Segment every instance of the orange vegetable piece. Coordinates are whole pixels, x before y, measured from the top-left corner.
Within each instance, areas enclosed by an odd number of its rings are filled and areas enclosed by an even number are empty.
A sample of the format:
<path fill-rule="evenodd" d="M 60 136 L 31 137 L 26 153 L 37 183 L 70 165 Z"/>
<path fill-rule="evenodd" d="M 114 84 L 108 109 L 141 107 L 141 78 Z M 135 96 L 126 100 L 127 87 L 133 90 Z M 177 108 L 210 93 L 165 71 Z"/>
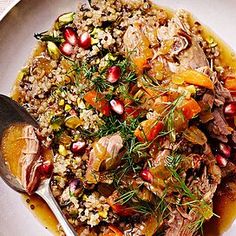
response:
<path fill-rule="evenodd" d="M 180 107 L 181 111 L 182 109 L 183 115 L 184 115 L 186 119 L 190 120 L 191 119 L 199 113 L 201 112 L 201 108 L 198 103 L 197 103 L 195 99 L 191 98 L 189 100 L 185 100 Z"/>
<path fill-rule="evenodd" d="M 135 64 L 136 68 L 136 72 L 139 74 L 141 74 L 143 70 L 147 65 L 147 58 L 143 57 L 137 57 L 133 58 L 133 63 Z"/>
<path fill-rule="evenodd" d="M 156 217 L 151 215 L 144 223 L 144 226 L 141 231 L 142 235 L 149 236 L 153 236 L 156 232 L 159 226 L 160 226 L 158 221 Z"/>
<path fill-rule="evenodd" d="M 109 116 L 110 114 L 110 107 L 109 103 L 102 94 L 97 92 L 93 90 L 88 92 L 87 92 L 84 97 L 84 100 L 89 104 L 95 108 L 97 110 L 106 116 Z"/>
<path fill-rule="evenodd" d="M 130 216 L 136 213 L 136 212 L 133 208 L 129 207 L 126 206 L 119 203 L 115 203 L 114 199 L 111 199 L 110 196 L 107 200 L 107 202 L 115 213 L 121 216 Z"/>
<path fill-rule="evenodd" d="M 151 48 L 150 50 L 150 42 L 148 38 L 140 31 L 139 30 L 140 34 L 140 40 L 138 43 L 137 48 L 139 52 L 139 54 L 138 55 L 133 57 L 131 55 L 133 63 L 136 65 L 136 72 L 139 74 L 141 74 L 144 68 L 148 66 L 148 59 L 152 58 L 153 56 L 153 52 Z M 139 28 L 139 26 L 137 25 L 135 26 Z"/>
<path fill-rule="evenodd" d="M 142 142 L 149 141 L 149 142 L 154 140 L 162 130 L 164 126 L 163 122 L 162 121 L 152 120 L 146 120 L 142 122 L 141 122 L 139 127 L 135 130 L 134 134 L 140 142 Z"/>
<path fill-rule="evenodd" d="M 210 78 L 206 75 L 197 71 L 189 69 L 190 70 L 188 70 L 175 74 L 174 77 L 179 77 L 179 78 L 184 80 L 187 83 L 203 87 L 213 90 L 214 89 L 214 85 Z"/>
<path fill-rule="evenodd" d="M 123 205 L 119 203 L 116 202 L 116 201 L 119 197 L 120 196 L 116 193 L 113 193 L 112 195 L 107 198 L 107 202 L 110 206 L 113 211 L 114 212 L 119 215 L 122 216 L 130 216 L 135 214 L 136 212 L 134 208 L 126 206 L 125 204 Z"/>
<path fill-rule="evenodd" d="M 113 232 L 106 234 L 104 235 L 106 236 L 123 236 L 124 235 L 117 227 L 113 225 L 109 225 L 108 228 Z"/>
<path fill-rule="evenodd" d="M 128 118 L 137 118 L 144 110 L 141 108 L 136 107 L 132 106 L 128 106 L 124 108 L 126 109 L 125 110 L 123 116 L 122 115 L 123 120 L 126 120 Z"/>
<path fill-rule="evenodd" d="M 232 77 L 228 77 L 227 79 L 226 77 L 225 83 L 225 87 L 229 90 L 231 90 L 236 91 L 236 78 Z"/>

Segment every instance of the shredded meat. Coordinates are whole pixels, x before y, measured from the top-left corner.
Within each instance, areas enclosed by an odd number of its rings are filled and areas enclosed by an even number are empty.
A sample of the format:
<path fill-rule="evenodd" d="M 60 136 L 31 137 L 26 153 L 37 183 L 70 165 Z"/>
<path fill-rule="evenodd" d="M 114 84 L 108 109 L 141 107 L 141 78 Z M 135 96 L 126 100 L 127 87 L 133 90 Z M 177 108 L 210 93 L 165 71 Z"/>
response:
<path fill-rule="evenodd" d="M 198 39 L 193 35 L 191 33 L 189 29 L 188 19 L 188 15 L 185 11 L 181 10 L 176 13 L 176 14 L 168 24 L 167 26 L 160 27 L 158 32 L 158 36 L 159 40 L 169 40 L 174 39 L 174 44 L 173 48 L 172 53 L 178 59 L 179 63 L 177 64 L 170 61 L 169 64 L 169 69 L 173 72 L 178 72 L 178 71 L 191 68 L 192 69 L 196 69 L 202 67 L 209 66 L 206 56 L 203 50 L 199 44 Z"/>
<path fill-rule="evenodd" d="M 229 91 L 229 90 L 224 87 L 221 83 L 222 82 L 218 81 L 215 84 L 215 97 L 216 95 L 215 101 L 215 105 L 219 107 L 220 106 L 224 105 L 226 103 L 224 102 L 228 102 L 232 101 L 232 96 Z"/>
<path fill-rule="evenodd" d="M 123 146 L 123 141 L 119 133 L 111 135 L 110 135 L 103 137 L 97 141 L 94 145 L 94 147 L 91 151 L 89 156 L 88 167 L 86 173 L 86 178 L 88 182 L 92 183 L 96 183 L 99 181 L 100 169 L 101 165 L 104 163 L 106 171 L 110 167 L 111 169 L 113 165 L 111 163 L 119 162 L 119 158 L 117 158 L 118 154 Z"/>
<path fill-rule="evenodd" d="M 230 161 L 228 161 L 226 166 L 223 168 L 222 169 L 222 178 L 228 177 L 233 175 L 236 174 L 236 168 L 235 164 Z"/>
<path fill-rule="evenodd" d="M 232 140 L 235 145 L 236 143 L 236 133 L 235 129 L 232 133 Z"/>
<path fill-rule="evenodd" d="M 212 199 L 219 184 L 221 180 L 221 172 L 220 168 L 216 165 L 213 157 L 211 157 L 211 153 L 208 148 L 207 156 L 204 155 L 200 156 L 196 154 L 192 154 L 193 159 L 193 163 L 191 166 L 195 168 L 191 170 L 192 175 L 186 180 L 186 184 L 192 193 L 198 194 L 197 193 L 201 195 L 204 202 L 211 206 L 212 204 Z M 176 235 L 181 236 L 190 236 L 194 234 L 197 226 L 195 222 L 200 219 L 200 215 L 193 210 L 187 211 L 187 208 L 183 206 L 179 207 L 174 208 L 172 207 L 171 211 L 171 215 L 167 223 L 168 227 L 166 230 L 165 235 L 168 236 Z M 204 167 L 201 166 L 204 165 Z M 208 216 L 211 217 L 211 215 Z"/>
<path fill-rule="evenodd" d="M 208 91 L 203 95 L 202 101 L 204 104 L 205 105 L 206 105 L 210 108 L 212 108 L 214 104 L 215 98 L 215 97 L 213 93 L 214 92 Z"/>
<path fill-rule="evenodd" d="M 200 67 L 209 66 L 206 56 L 203 50 L 200 46 L 197 40 L 193 36 L 192 41 L 192 46 L 188 49 L 182 52 L 179 56 L 179 61 L 180 65 L 186 68 L 186 69 L 190 68 L 192 69 L 196 69 Z"/>
<path fill-rule="evenodd" d="M 208 125 L 207 130 L 208 128 L 209 133 L 212 138 L 215 138 L 223 142 L 228 142 L 228 138 L 227 136 L 231 134 L 231 133 L 228 128 L 229 127 L 224 117 L 224 116 L 223 112 L 221 108 L 216 108 L 212 113 L 212 114 L 214 118 Z"/>
<path fill-rule="evenodd" d="M 22 153 L 20 160 L 22 171 L 21 179 L 23 187 L 25 188 L 28 194 L 30 194 L 35 190 L 39 183 L 40 179 L 39 171 L 37 171 L 40 165 L 41 166 L 42 165 L 42 161 L 40 153 L 40 146 L 39 141 L 35 132 L 35 128 L 32 126 L 27 125 L 29 126 L 24 127 L 23 132 L 23 137 L 26 141 L 26 146 Z"/>
<path fill-rule="evenodd" d="M 198 217 L 196 214 L 192 209 L 189 214 L 185 215 L 179 208 L 179 210 L 175 210 L 171 211 L 171 216 L 167 223 L 169 227 L 166 231 L 165 234 L 165 236 L 171 236 L 175 235 L 182 236 L 192 236 L 196 229 L 194 223 L 197 219 L 198 221 Z"/>

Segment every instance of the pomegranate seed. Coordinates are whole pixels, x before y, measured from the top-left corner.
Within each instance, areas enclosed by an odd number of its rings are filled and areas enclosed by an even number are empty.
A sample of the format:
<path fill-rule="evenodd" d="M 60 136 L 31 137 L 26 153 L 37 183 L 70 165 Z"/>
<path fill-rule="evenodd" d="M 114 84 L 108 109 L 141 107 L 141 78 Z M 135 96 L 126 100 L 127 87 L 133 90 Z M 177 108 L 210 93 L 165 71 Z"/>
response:
<path fill-rule="evenodd" d="M 232 102 L 228 104 L 224 107 L 224 113 L 227 115 L 231 116 L 235 116 L 236 114 L 236 102 Z"/>
<path fill-rule="evenodd" d="M 43 163 L 40 167 L 40 171 L 42 175 L 46 175 L 47 176 L 51 175 L 51 174 L 53 170 L 53 164 L 51 162 L 47 161 Z"/>
<path fill-rule="evenodd" d="M 226 158 L 225 158 L 219 154 L 218 153 L 215 157 L 217 162 L 220 167 L 225 167 L 227 165 L 227 161 Z"/>
<path fill-rule="evenodd" d="M 118 81 L 121 75 L 121 68 L 118 66 L 113 66 L 109 68 L 107 72 L 107 81 L 111 82 L 109 83 L 114 83 Z"/>
<path fill-rule="evenodd" d="M 80 196 L 83 192 L 83 186 L 81 181 L 79 180 L 81 179 L 76 179 L 72 180 L 69 184 L 69 189 L 70 193 L 76 197 Z"/>
<path fill-rule="evenodd" d="M 140 177 L 145 181 L 151 183 L 153 182 L 153 176 L 149 170 L 145 169 L 140 172 Z"/>
<path fill-rule="evenodd" d="M 86 143 L 84 142 L 79 141 L 74 143 L 73 143 L 71 147 L 71 151 L 75 153 L 78 153 L 83 151 L 84 150 L 85 150 Z"/>
<path fill-rule="evenodd" d="M 74 52 L 73 47 L 70 43 L 67 42 L 63 42 L 60 46 L 59 48 L 61 52 L 62 53 L 67 56 L 69 56 Z"/>
<path fill-rule="evenodd" d="M 124 105 L 121 101 L 116 99 L 112 99 L 110 102 L 111 107 L 113 111 L 120 115 L 122 115 L 124 112 Z"/>
<path fill-rule="evenodd" d="M 72 192 L 74 192 L 77 188 L 81 186 L 81 181 L 79 179 L 75 179 L 73 180 L 69 183 L 69 187 Z"/>
<path fill-rule="evenodd" d="M 219 146 L 220 152 L 227 158 L 229 158 L 231 155 L 231 147 L 230 146 L 223 143 L 220 143 Z"/>
<path fill-rule="evenodd" d="M 78 44 L 78 37 L 76 32 L 72 27 L 69 27 L 65 28 L 65 29 L 63 33 L 64 39 L 72 45 L 74 46 Z"/>
<path fill-rule="evenodd" d="M 83 48 L 83 49 L 87 49 L 91 47 L 91 37 L 89 33 L 85 32 L 83 33 L 79 36 L 78 41 L 79 46 Z"/>

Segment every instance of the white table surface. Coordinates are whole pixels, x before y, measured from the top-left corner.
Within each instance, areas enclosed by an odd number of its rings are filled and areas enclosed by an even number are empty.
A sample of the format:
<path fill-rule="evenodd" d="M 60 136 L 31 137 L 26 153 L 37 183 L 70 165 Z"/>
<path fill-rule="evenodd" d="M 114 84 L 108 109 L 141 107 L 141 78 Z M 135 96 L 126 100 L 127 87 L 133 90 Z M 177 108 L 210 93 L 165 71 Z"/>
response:
<path fill-rule="evenodd" d="M 0 0 L 0 21 L 7 13 L 16 3 L 20 1 L 21 0 Z"/>

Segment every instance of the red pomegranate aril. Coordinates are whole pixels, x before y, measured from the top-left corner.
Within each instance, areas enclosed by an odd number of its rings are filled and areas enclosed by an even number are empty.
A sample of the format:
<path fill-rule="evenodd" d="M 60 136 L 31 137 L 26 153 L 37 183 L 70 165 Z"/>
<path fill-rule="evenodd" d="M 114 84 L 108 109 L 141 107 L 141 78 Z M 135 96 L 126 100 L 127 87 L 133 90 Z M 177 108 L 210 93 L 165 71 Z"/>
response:
<path fill-rule="evenodd" d="M 219 148 L 220 152 L 225 156 L 223 157 L 229 158 L 231 155 L 231 147 L 229 145 L 222 143 L 219 144 Z"/>
<path fill-rule="evenodd" d="M 118 66 L 114 66 L 110 67 L 107 71 L 107 81 L 111 83 L 116 83 L 119 79 L 121 75 L 121 68 Z"/>
<path fill-rule="evenodd" d="M 78 153 L 83 151 L 84 150 L 85 150 L 86 143 L 84 142 L 79 141 L 74 143 L 73 143 L 71 147 L 71 151 L 75 153 Z"/>
<path fill-rule="evenodd" d="M 153 176 L 149 170 L 145 169 L 140 172 L 140 177 L 145 181 L 151 183 L 153 182 Z"/>
<path fill-rule="evenodd" d="M 218 154 L 215 156 L 217 162 L 220 167 L 225 167 L 226 166 L 228 161 L 227 162 L 226 157 L 225 159 L 222 155 Z"/>
<path fill-rule="evenodd" d="M 74 51 L 73 46 L 68 42 L 63 42 L 60 46 L 59 48 L 62 54 L 67 55 L 65 56 L 70 56 Z"/>
<path fill-rule="evenodd" d="M 116 99 L 112 99 L 110 102 L 111 108 L 113 111 L 120 115 L 122 115 L 124 112 L 124 105 L 121 101 Z"/>
<path fill-rule="evenodd" d="M 81 181 L 79 179 L 75 179 L 73 180 L 69 183 L 69 187 L 71 191 L 75 191 L 78 187 L 79 186 L 81 185 Z"/>
<path fill-rule="evenodd" d="M 78 39 L 78 44 L 81 48 L 86 49 L 87 49 L 91 47 L 91 37 L 89 33 L 85 32 L 81 34 Z"/>
<path fill-rule="evenodd" d="M 76 32 L 72 27 L 69 27 L 65 28 L 63 33 L 64 39 L 72 45 L 74 46 L 78 44 L 78 37 Z"/>
<path fill-rule="evenodd" d="M 232 102 L 228 104 L 224 107 L 224 113 L 227 115 L 231 116 L 235 116 L 236 114 L 236 102 Z"/>
<path fill-rule="evenodd" d="M 42 175 L 47 175 L 45 176 L 51 175 L 51 174 L 53 170 L 53 164 L 51 162 L 47 161 L 43 163 L 40 167 L 40 171 Z"/>

